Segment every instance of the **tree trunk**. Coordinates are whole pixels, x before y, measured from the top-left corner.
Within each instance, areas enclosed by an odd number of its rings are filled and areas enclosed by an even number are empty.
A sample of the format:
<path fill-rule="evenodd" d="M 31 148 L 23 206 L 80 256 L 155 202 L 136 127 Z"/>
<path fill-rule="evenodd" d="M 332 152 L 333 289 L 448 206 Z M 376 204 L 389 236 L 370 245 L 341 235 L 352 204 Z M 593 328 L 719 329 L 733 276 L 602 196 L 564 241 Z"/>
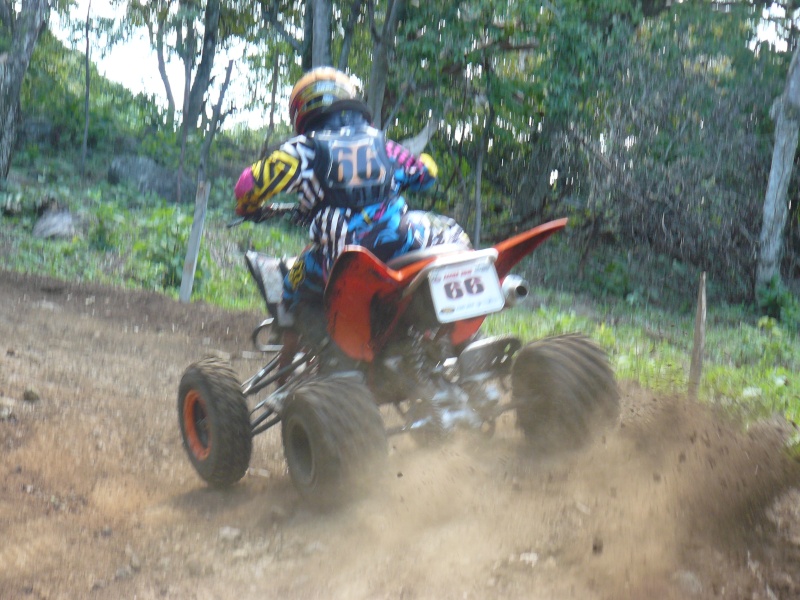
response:
<path fill-rule="evenodd" d="M 349 55 L 353 40 L 353 35 L 361 10 L 363 0 L 354 0 L 351 7 L 351 13 L 347 23 L 344 28 L 342 43 L 342 47 L 338 62 L 338 69 L 341 71 L 346 71 L 349 59 Z"/>
<path fill-rule="evenodd" d="M 89 114 L 90 88 L 91 79 L 90 76 L 90 43 L 91 25 L 90 21 L 91 7 L 91 0 L 87 4 L 87 9 L 85 29 L 85 41 L 86 41 L 84 62 L 85 70 L 85 85 L 84 108 L 84 131 L 82 143 L 80 170 L 82 176 L 85 175 L 88 150 Z"/>
<path fill-rule="evenodd" d="M 185 18 L 186 33 L 184 38 L 179 32 L 177 45 L 178 53 L 183 63 L 184 75 L 184 89 L 182 109 L 182 120 L 180 130 L 180 151 L 177 178 L 177 203 L 183 203 L 183 193 L 182 184 L 188 138 L 191 131 L 196 129 L 199 111 L 192 121 L 189 108 L 192 91 L 192 74 L 196 61 L 196 34 L 191 16 Z M 187 0 L 183 0 L 180 4 L 185 4 Z"/>
<path fill-rule="evenodd" d="M 772 162 L 766 195 L 763 207 L 763 218 L 760 239 L 760 249 L 756 274 L 756 290 L 766 286 L 775 278 L 780 279 L 780 267 L 783 251 L 783 234 L 788 214 L 787 196 L 798 139 L 798 121 L 784 105 L 784 98 L 779 98 L 774 105 L 776 126 Z"/>
<path fill-rule="evenodd" d="M 10 51 L 0 56 L 0 177 L 5 179 L 9 171 L 15 138 L 22 81 L 29 65 L 34 48 L 44 24 L 49 7 L 47 0 L 24 0 L 21 4 L 21 12 L 17 15 L 14 23 L 4 23 L 5 27 L 11 28 L 12 39 Z"/>
<path fill-rule="evenodd" d="M 373 44 L 372 63 L 371 67 L 367 99 L 367 104 L 372 114 L 376 127 L 382 128 L 382 110 L 389 67 L 389 54 L 394 45 L 394 38 L 396 34 L 399 22 L 405 6 L 405 0 L 390 0 L 385 21 L 379 34 L 374 22 L 374 12 L 371 7 Z"/>
<path fill-rule="evenodd" d="M 331 47 L 332 19 L 332 7 L 331 0 L 314 0 L 313 27 L 312 54 L 312 67 L 327 66 L 332 65 Z"/>
<path fill-rule="evenodd" d="M 214 136 L 221 126 L 225 116 L 222 112 L 223 100 L 229 85 L 234 62 L 230 60 L 226 69 L 225 79 L 220 92 L 218 100 L 212 111 L 212 115 L 207 125 L 206 132 L 201 149 L 198 176 L 195 212 L 182 274 L 179 298 L 182 303 L 188 303 L 191 297 L 202 238 L 211 183 L 206 180 L 206 169 Z"/>
<path fill-rule="evenodd" d="M 211 145 L 216 134 L 219 130 L 227 114 L 222 112 L 222 107 L 225 95 L 229 86 L 233 67 L 233 60 L 229 60 L 225 74 L 225 78 L 217 102 L 213 107 L 212 114 L 205 129 L 205 134 L 201 148 L 200 157 L 200 162 L 198 172 L 198 183 L 204 182 L 206 178 L 205 172 L 210 154 Z"/>
<path fill-rule="evenodd" d="M 280 54 L 276 52 L 274 57 L 272 75 L 270 109 L 268 127 L 262 144 L 260 156 L 263 157 L 269 154 L 269 150 L 272 136 L 274 132 L 274 119 L 276 110 L 277 102 L 278 82 L 280 74 Z"/>
<path fill-rule="evenodd" d="M 782 259 L 784 230 L 788 215 L 787 194 L 793 168 L 794 157 L 797 150 L 800 109 L 800 65 L 797 60 L 800 55 L 800 46 L 795 52 L 790 65 L 785 90 L 773 105 L 771 113 L 775 123 L 775 139 L 771 167 L 763 209 L 763 218 L 760 239 L 760 248 L 756 271 L 755 285 L 757 290 L 769 285 L 774 279 L 780 280 L 780 264 Z"/>
<path fill-rule="evenodd" d="M 482 173 L 485 156 L 488 151 L 488 146 L 494 119 L 494 107 L 490 104 L 485 118 L 484 129 L 481 139 L 477 164 L 475 170 L 475 191 L 474 195 L 475 209 L 475 219 L 473 240 L 472 241 L 475 248 L 480 248 L 480 239 L 482 224 L 482 196 L 481 192 L 482 180 Z"/>
<path fill-rule="evenodd" d="M 472 241 L 474 248 L 480 248 L 480 238 L 482 222 L 482 202 L 481 198 L 482 172 L 485 153 L 485 147 L 482 143 L 479 153 L 475 171 L 475 179 L 474 202 L 475 214 L 474 231 Z"/>
<path fill-rule="evenodd" d="M 313 56 L 312 48 L 313 46 L 314 22 L 314 10 L 315 0 L 306 0 L 306 4 L 304 13 L 303 30 L 303 42 L 301 54 L 301 63 L 303 71 L 308 71 L 312 68 Z"/>
<path fill-rule="evenodd" d="M 183 122 L 188 124 L 191 129 L 196 128 L 211 79 L 211 72 L 213 68 L 218 38 L 220 14 L 220 0 L 208 0 L 204 17 L 204 31 L 201 52 L 201 59 L 191 85 L 188 102 L 185 102 L 186 111 L 183 117 Z"/>
<path fill-rule="evenodd" d="M 164 86 L 167 99 L 167 125 L 171 130 L 174 126 L 175 115 L 176 109 L 175 102 L 168 76 L 166 70 L 164 39 L 166 23 L 166 16 L 162 17 L 160 15 L 156 25 L 157 29 L 155 33 L 153 33 L 152 25 L 148 22 L 148 30 L 150 31 L 151 47 L 155 40 L 155 46 L 158 64 L 158 69 L 162 82 Z"/>
<path fill-rule="evenodd" d="M 184 57 L 184 86 L 183 117 L 180 129 L 180 149 L 179 162 L 177 176 L 177 202 L 182 204 L 183 198 L 183 194 L 182 185 L 187 143 L 190 131 L 189 121 L 187 121 L 188 107 L 190 92 L 191 74 L 193 63 Z M 192 128 L 196 127 L 196 122 Z"/>

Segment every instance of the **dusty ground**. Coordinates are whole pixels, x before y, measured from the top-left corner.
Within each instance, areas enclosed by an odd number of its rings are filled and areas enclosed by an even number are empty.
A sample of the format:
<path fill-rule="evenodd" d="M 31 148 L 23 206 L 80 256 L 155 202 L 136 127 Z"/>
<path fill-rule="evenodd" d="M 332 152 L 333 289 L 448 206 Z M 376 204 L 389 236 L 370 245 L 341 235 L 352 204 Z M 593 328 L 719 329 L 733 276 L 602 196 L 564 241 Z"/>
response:
<path fill-rule="evenodd" d="M 439 449 L 418 449 L 410 440 L 394 438 L 389 471 L 372 497 L 337 511 L 321 515 L 299 501 L 285 472 L 278 428 L 258 438 L 249 474 L 229 492 L 209 491 L 194 473 L 181 447 L 176 412 L 177 384 L 186 365 L 210 352 L 227 353 L 242 376 L 251 374 L 259 363 L 241 353 L 249 348 L 249 332 L 261 315 L 225 313 L 204 305 L 183 306 L 158 296 L 65 284 L 0 272 L 0 598 L 220 598 L 479 598 L 574 599 L 800 598 L 800 499 L 798 465 L 782 458 L 780 422 L 766 423 L 743 432 L 702 408 L 623 384 L 623 417 L 620 427 L 592 448 L 573 455 L 545 458 L 527 451 L 509 420 L 489 442 L 462 435 Z"/>

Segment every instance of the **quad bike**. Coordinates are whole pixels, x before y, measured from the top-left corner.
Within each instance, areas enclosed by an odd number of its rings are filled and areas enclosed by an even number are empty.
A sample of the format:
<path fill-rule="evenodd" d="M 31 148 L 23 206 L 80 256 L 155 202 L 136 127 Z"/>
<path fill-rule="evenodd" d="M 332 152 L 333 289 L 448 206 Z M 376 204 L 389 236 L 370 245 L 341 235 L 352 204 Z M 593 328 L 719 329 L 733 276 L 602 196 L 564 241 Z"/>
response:
<path fill-rule="evenodd" d="M 284 453 L 290 477 L 301 496 L 318 504 L 336 503 L 367 489 L 387 458 L 387 436 L 408 433 L 422 444 L 432 444 L 458 428 L 493 433 L 496 419 L 506 411 L 515 411 L 516 423 L 526 439 L 544 449 L 578 447 L 619 417 L 619 399 L 614 376 L 603 349 L 579 333 L 552 337 L 526 344 L 512 336 L 482 338 L 478 331 L 486 316 L 513 305 L 528 294 L 528 284 L 509 270 L 547 238 L 567 225 L 561 218 L 526 231 L 487 249 L 474 250 L 453 244 L 408 253 L 385 264 L 364 248 L 349 245 L 337 260 L 329 276 L 321 306 L 302 316 L 301 337 L 291 330 L 284 331 L 281 344 L 269 345 L 259 341 L 273 324 L 269 317 L 253 333 L 254 346 L 272 358 L 255 374 L 241 384 L 232 368 L 220 359 L 207 358 L 188 366 L 179 385 L 178 414 L 184 446 L 197 473 L 212 487 L 228 487 L 242 478 L 249 466 L 253 437 L 280 423 Z M 272 315 L 280 298 L 288 261 L 247 251 L 246 263 Z M 378 405 L 392 405 L 399 415 L 399 425 L 387 428 Z M 246 398 L 256 397 L 251 409 Z"/>

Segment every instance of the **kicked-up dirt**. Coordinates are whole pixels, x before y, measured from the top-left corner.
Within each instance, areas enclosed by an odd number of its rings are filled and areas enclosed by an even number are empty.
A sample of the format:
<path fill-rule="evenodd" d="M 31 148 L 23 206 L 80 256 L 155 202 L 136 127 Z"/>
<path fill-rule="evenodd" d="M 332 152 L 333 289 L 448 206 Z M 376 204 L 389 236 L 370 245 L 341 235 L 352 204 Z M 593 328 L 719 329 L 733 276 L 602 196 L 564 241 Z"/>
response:
<path fill-rule="evenodd" d="M 242 481 L 226 492 L 209 489 L 194 472 L 181 445 L 176 408 L 178 383 L 186 366 L 208 354 L 224 355 L 244 379 L 261 366 L 248 337 L 263 315 L 225 312 L 202 304 L 183 305 L 159 295 L 72 284 L 0 271 L 0 598 L 193 599 L 318 598 L 329 599 L 665 599 L 710 598 L 767 600 L 800 598 L 800 468 L 781 449 L 789 426 L 777 419 L 743 429 L 708 408 L 621 383 L 623 412 L 620 425 L 590 447 L 569 455 L 541 456 L 525 445 L 509 414 L 491 439 L 461 433 L 437 448 L 419 448 L 409 439 L 392 437 L 388 470 L 369 497 L 334 511 L 320 512 L 300 501 L 286 473 L 278 427 L 256 438 L 250 469 Z"/>

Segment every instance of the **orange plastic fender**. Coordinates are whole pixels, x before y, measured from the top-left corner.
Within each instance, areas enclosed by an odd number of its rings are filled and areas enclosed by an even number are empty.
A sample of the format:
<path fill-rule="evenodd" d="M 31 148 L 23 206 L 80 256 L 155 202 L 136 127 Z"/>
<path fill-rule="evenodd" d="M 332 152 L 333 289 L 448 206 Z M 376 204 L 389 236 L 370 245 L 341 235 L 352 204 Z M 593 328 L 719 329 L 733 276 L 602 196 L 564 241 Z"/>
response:
<path fill-rule="evenodd" d="M 493 246 L 498 252 L 498 257 L 495 263 L 495 267 L 501 281 L 520 260 L 532 252 L 554 233 L 566 227 L 568 219 L 562 218 L 537 226 Z M 486 317 L 477 317 L 472 319 L 457 322 L 452 324 L 452 329 L 450 333 L 450 340 L 456 346 L 469 340 L 478 330 Z"/>
<path fill-rule="evenodd" d="M 376 353 L 380 351 L 412 297 L 401 298 L 402 290 L 420 270 L 436 258 L 431 257 L 397 270 L 390 269 L 369 251 L 359 246 L 347 246 L 334 264 L 324 293 L 324 304 L 328 325 L 328 332 L 334 342 L 349 356 L 357 360 L 372 361 Z M 499 278 L 504 278 L 517 263 L 553 234 L 566 226 L 568 219 L 562 218 L 535 227 L 495 245 L 498 255 L 495 265 Z M 451 324 L 449 334 L 452 343 L 459 344 L 468 340 L 480 327 L 485 317 L 481 316 Z"/>
<path fill-rule="evenodd" d="M 412 264 L 398 271 L 389 268 L 369 251 L 359 246 L 347 246 L 333 266 L 324 294 L 324 304 L 328 325 L 328 332 L 334 342 L 350 357 L 359 360 L 371 361 L 380 349 L 409 302 L 410 298 L 400 300 L 400 294 L 405 286 L 432 258 Z"/>
<path fill-rule="evenodd" d="M 494 265 L 501 281 L 519 261 L 533 251 L 554 233 L 565 228 L 568 222 L 568 218 L 561 218 L 538 226 L 498 243 L 494 247 L 498 252 L 498 258 Z"/>

